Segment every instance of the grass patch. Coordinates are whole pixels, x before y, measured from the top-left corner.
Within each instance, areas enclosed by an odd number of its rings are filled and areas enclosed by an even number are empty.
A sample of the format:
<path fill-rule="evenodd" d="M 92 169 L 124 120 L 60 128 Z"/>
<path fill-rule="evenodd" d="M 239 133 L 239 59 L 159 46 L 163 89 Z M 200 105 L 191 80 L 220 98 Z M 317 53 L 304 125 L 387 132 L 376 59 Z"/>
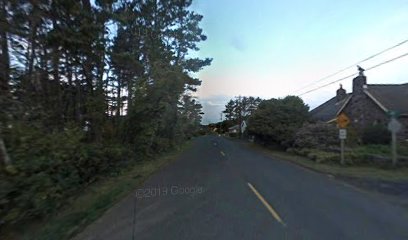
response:
<path fill-rule="evenodd" d="M 77 197 L 72 200 L 65 208 L 59 211 L 59 213 L 37 223 L 33 223 L 28 226 L 21 226 L 20 229 L 16 229 L 1 238 L 3 239 L 45 240 L 54 239 L 62 240 L 69 239 L 84 229 L 88 225 L 98 219 L 102 214 L 116 203 L 132 192 L 136 188 L 142 184 L 148 177 L 177 158 L 177 156 L 191 146 L 191 141 L 184 144 L 176 150 L 153 160 L 138 162 L 122 172 L 119 176 L 109 177 L 92 184 Z"/>
<path fill-rule="evenodd" d="M 391 146 L 389 145 L 380 145 L 376 144 L 374 145 L 366 145 L 360 146 L 353 148 L 353 151 L 360 153 L 367 154 L 377 154 L 389 156 L 391 153 Z M 404 145 L 400 144 L 397 145 L 397 150 L 398 154 L 404 156 L 408 156 L 408 147 Z"/>
<path fill-rule="evenodd" d="M 331 163 L 318 163 L 309 159 L 305 157 L 300 156 L 282 151 L 274 150 L 267 149 L 257 145 L 251 143 L 250 147 L 258 150 L 274 158 L 290 161 L 299 165 L 321 172 L 334 175 L 340 176 L 344 176 L 358 178 L 363 178 L 380 180 L 389 181 L 408 181 L 408 168 L 388 169 L 384 169 L 373 166 L 342 166 L 337 164 Z"/>

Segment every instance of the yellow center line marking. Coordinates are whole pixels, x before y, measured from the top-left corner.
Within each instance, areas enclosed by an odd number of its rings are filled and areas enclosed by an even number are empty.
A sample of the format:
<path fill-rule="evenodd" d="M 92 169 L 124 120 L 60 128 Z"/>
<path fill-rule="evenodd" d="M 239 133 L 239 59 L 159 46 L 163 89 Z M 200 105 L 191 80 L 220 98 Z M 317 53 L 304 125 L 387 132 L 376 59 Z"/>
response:
<path fill-rule="evenodd" d="M 249 183 L 247 183 L 249 187 L 263 204 L 276 220 L 284 226 L 286 226 L 286 225 L 283 221 L 279 215 L 273 208 L 264 198 L 254 187 L 251 183 L 247 182 Z"/>
<path fill-rule="evenodd" d="M 221 155 L 224 156 L 225 156 L 225 153 L 222 151 L 220 151 Z"/>

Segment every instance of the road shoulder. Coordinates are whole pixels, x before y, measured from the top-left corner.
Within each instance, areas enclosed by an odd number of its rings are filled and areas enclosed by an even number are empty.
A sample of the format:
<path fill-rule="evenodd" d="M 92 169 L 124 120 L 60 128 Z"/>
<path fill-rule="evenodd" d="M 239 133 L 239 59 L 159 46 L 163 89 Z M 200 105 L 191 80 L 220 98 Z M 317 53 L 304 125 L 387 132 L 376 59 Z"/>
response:
<path fill-rule="evenodd" d="M 319 163 L 314 162 L 304 157 L 282 151 L 268 149 L 257 144 L 241 141 L 241 143 L 246 147 L 259 152 L 271 158 L 292 163 L 307 170 L 327 175 L 327 177 L 341 182 L 360 191 L 364 191 L 368 193 L 379 195 L 394 203 L 401 205 L 406 209 L 408 209 L 408 168 L 398 169 L 384 169 L 368 166 L 346 166 L 344 167 L 339 165 Z"/>

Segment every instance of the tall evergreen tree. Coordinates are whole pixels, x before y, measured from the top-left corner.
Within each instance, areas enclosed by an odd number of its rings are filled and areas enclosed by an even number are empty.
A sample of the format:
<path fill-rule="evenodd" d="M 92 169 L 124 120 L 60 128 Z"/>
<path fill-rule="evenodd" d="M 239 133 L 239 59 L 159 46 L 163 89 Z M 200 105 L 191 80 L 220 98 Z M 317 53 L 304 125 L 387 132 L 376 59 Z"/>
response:
<path fill-rule="evenodd" d="M 190 10 L 192 0 L 177 0 L 173 1 L 155 0 L 120 1 L 116 0 L 34 0 L 0 1 L 0 109 L 0 163 L 16 165 L 12 175 L 0 170 L 1 184 L 0 199 L 7 198 L 7 202 L 0 201 L 0 218 L 14 223 L 48 213 L 78 187 L 90 183 L 99 174 L 108 172 L 127 156 L 157 153 L 172 148 L 193 135 L 198 129 L 201 119 L 201 106 L 192 94 L 202 82 L 192 75 L 211 63 L 211 59 L 189 58 L 189 52 L 199 50 L 196 44 L 207 39 L 199 25 L 202 16 Z"/>

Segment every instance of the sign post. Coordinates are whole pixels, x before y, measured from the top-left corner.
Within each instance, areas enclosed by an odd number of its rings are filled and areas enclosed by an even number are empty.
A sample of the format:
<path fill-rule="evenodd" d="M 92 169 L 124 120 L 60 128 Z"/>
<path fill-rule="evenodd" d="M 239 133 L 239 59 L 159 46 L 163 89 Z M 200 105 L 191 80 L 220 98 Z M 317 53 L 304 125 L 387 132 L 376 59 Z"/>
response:
<path fill-rule="evenodd" d="M 350 122 L 350 120 L 347 116 L 346 114 L 342 113 L 337 117 L 337 122 L 339 129 L 340 148 L 341 148 L 340 156 L 341 162 L 340 160 L 341 165 L 344 165 L 345 163 L 344 151 L 345 145 L 345 140 L 347 137 L 347 132 L 346 128 Z"/>
<path fill-rule="evenodd" d="M 397 140 L 396 133 L 400 131 L 401 127 L 402 127 L 398 120 L 394 117 L 392 117 L 388 125 L 388 129 L 391 131 L 392 137 L 391 149 L 392 151 L 392 165 L 395 167 L 397 164 Z"/>
<path fill-rule="evenodd" d="M 342 128 L 340 129 L 339 130 L 339 135 L 341 151 L 341 164 L 344 165 L 345 163 L 344 152 L 345 144 L 345 140 L 347 137 L 347 130 Z"/>

